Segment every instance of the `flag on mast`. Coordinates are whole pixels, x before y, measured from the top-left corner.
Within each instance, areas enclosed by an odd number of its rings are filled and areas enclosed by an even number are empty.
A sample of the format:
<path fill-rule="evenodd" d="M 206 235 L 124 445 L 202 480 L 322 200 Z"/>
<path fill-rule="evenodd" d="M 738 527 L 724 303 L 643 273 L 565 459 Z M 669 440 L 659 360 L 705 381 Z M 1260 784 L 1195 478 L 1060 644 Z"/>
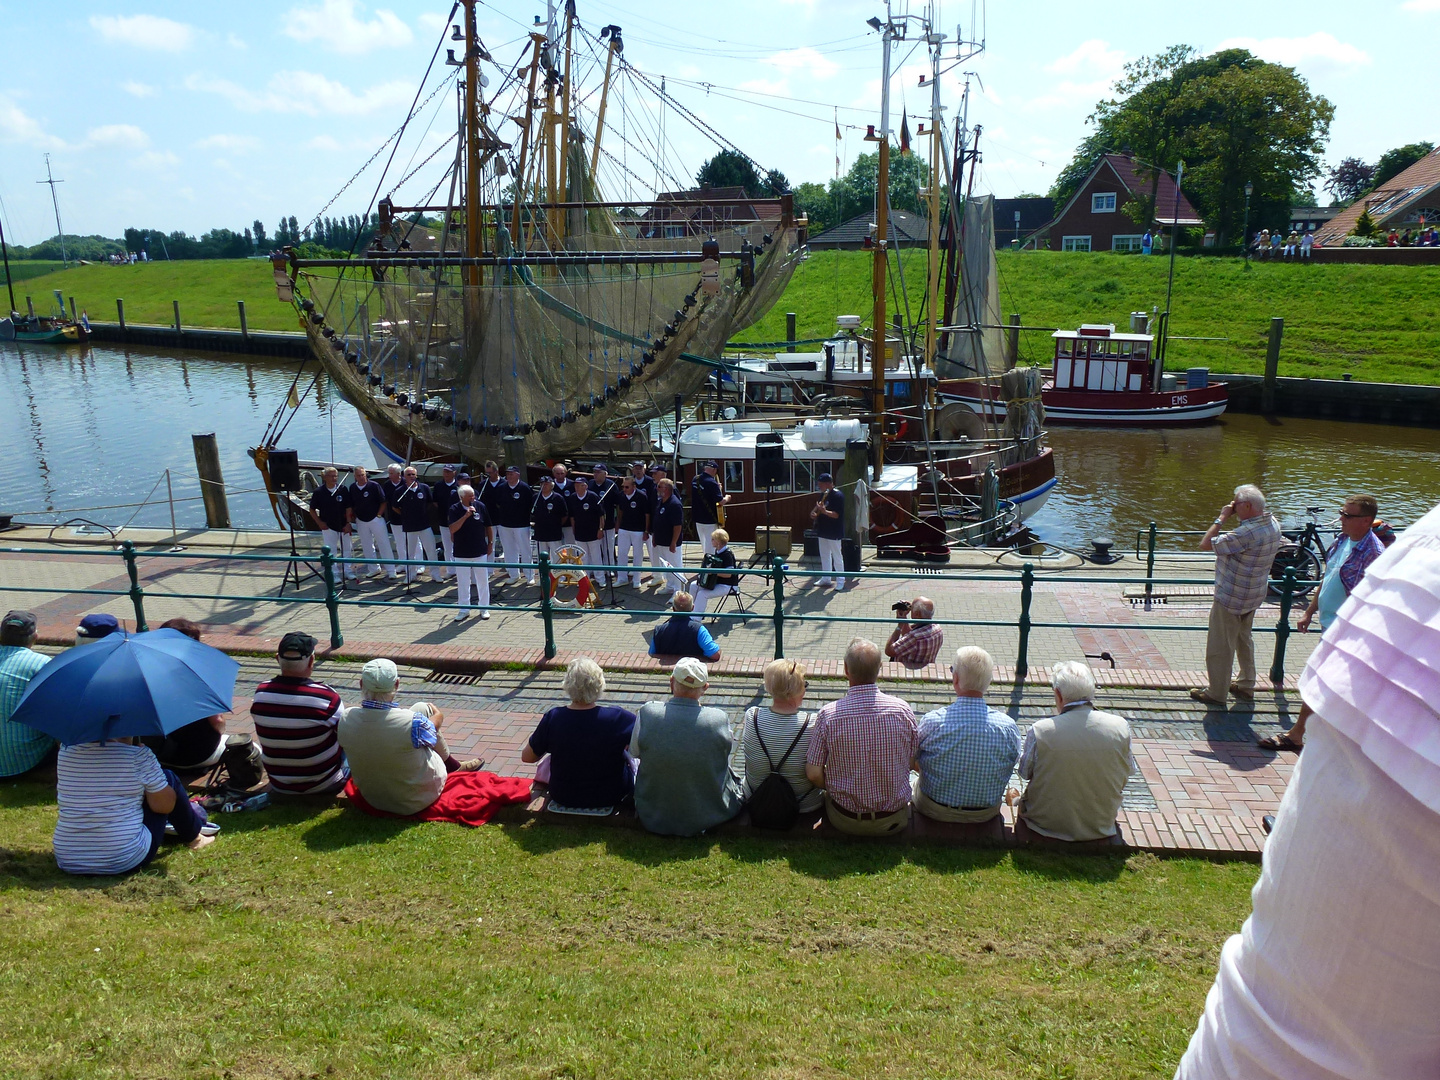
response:
<path fill-rule="evenodd" d="M 837 144 L 835 161 L 836 173 L 836 180 L 840 178 L 841 163 L 840 146 L 843 139 L 840 127 L 838 123 L 838 106 L 835 110 L 835 137 Z"/>
<path fill-rule="evenodd" d="M 900 132 L 900 154 L 907 155 L 911 153 L 910 143 L 911 139 L 910 132 L 908 126 L 908 116 L 902 112 L 902 122 Z"/>

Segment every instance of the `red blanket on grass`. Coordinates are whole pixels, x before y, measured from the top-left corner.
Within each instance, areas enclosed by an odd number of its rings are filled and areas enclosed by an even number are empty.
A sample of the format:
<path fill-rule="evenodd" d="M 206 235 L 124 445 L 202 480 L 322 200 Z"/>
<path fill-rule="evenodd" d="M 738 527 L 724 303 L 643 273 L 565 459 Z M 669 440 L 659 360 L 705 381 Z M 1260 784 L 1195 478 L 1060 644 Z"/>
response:
<path fill-rule="evenodd" d="M 421 821 L 451 822 L 474 827 L 487 823 L 498 809 L 504 806 L 529 801 L 533 780 L 525 778 L 502 777 L 490 771 L 451 772 L 447 777 L 440 798 L 426 809 L 405 819 Z M 400 817 L 377 809 L 366 802 L 352 779 L 346 783 L 345 796 L 359 809 L 376 817 L 393 818 Z"/>

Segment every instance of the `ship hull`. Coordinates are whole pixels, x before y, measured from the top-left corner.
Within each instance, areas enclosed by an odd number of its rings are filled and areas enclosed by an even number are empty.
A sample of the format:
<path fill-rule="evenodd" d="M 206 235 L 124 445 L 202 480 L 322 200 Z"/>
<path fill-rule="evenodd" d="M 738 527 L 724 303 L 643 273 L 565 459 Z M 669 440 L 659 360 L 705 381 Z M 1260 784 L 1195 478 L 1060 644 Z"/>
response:
<path fill-rule="evenodd" d="M 1225 384 L 1213 384 L 1207 387 L 1159 393 L 1112 391 L 1058 390 L 1047 384 L 1042 393 L 1046 423 L 1076 426 L 1174 426 L 1200 424 L 1215 420 L 1223 414 L 1228 404 L 1228 389 Z M 942 402 L 957 401 L 979 411 L 1000 401 L 1000 390 L 996 386 L 941 380 L 937 391 Z"/>

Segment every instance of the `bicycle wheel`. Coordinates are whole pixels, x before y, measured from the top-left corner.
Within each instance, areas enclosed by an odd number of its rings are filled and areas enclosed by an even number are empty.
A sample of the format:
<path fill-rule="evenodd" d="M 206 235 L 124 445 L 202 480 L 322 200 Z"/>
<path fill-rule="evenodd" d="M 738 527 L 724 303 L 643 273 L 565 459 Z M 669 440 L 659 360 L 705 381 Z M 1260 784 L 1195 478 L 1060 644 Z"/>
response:
<path fill-rule="evenodd" d="M 1284 577 L 1287 570 L 1294 569 L 1296 586 L 1292 595 L 1294 600 L 1304 600 L 1320 580 L 1322 569 L 1320 559 L 1309 546 L 1288 541 L 1279 549 L 1271 566 L 1269 595 L 1277 599 L 1281 597 Z"/>

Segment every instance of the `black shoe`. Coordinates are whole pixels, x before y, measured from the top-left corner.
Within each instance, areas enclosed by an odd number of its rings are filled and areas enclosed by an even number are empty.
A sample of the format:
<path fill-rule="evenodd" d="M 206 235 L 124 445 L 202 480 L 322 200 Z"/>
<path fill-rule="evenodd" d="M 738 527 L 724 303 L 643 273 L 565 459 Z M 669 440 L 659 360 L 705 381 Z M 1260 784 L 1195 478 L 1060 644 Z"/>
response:
<path fill-rule="evenodd" d="M 1267 836 L 1272 833 L 1275 822 L 1275 815 L 1271 815 L 1267 814 L 1262 817 L 1262 829 Z"/>

